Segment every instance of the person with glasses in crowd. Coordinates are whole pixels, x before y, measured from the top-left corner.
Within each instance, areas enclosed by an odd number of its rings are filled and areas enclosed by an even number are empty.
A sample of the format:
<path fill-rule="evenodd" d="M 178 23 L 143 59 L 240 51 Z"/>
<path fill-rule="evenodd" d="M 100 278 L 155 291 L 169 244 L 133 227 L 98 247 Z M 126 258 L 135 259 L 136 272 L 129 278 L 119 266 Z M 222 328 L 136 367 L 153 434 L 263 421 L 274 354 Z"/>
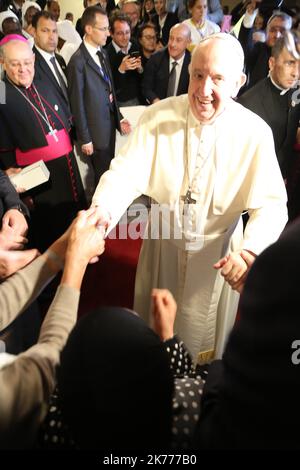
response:
<path fill-rule="evenodd" d="M 141 55 L 142 67 L 145 68 L 146 64 L 153 53 L 158 50 L 162 47 L 161 43 L 158 43 L 157 33 L 155 28 L 153 24 L 149 23 L 144 23 L 139 30 L 138 40 L 141 51 Z"/>
<path fill-rule="evenodd" d="M 131 22 L 129 17 L 116 10 L 110 17 L 110 21 L 112 41 L 106 48 L 111 67 L 112 74 L 116 89 L 116 94 L 119 106 L 136 106 L 141 103 L 140 90 L 140 84 L 143 71 L 141 60 L 141 54 L 139 50 L 138 45 L 134 40 L 131 40 Z"/>
<path fill-rule="evenodd" d="M 110 162 L 114 155 L 115 146 L 116 128 L 122 133 L 130 133 L 130 126 L 127 120 L 122 120 L 116 98 L 115 90 L 109 62 L 103 49 L 110 34 L 108 18 L 104 10 L 97 6 L 92 6 L 85 9 L 82 18 L 82 26 L 85 33 L 83 41 L 79 48 L 72 57 L 68 65 L 67 70 L 71 108 L 73 113 L 77 132 L 77 138 L 82 152 L 85 156 L 90 157 L 94 173 L 95 184 L 97 184 L 101 175 L 109 168 Z"/>

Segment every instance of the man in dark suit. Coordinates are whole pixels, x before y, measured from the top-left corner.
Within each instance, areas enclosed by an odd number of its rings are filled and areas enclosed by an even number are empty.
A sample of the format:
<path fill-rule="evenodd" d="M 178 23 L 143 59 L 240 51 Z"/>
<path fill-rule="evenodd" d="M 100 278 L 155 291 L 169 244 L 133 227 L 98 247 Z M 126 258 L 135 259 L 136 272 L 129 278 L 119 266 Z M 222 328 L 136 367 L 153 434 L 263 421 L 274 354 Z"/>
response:
<path fill-rule="evenodd" d="M 106 13 L 99 6 L 92 6 L 85 9 L 82 18 L 82 25 L 85 32 L 84 41 L 69 62 L 67 69 L 69 84 L 69 94 L 71 106 L 75 121 L 77 136 L 82 152 L 86 155 L 91 156 L 92 163 L 95 174 L 96 185 L 102 174 L 109 168 L 110 162 L 114 155 L 116 129 L 126 134 L 131 130 L 128 121 L 122 121 L 118 107 L 111 73 L 108 60 L 102 48 L 105 44 L 109 33 L 109 25 Z"/>
<path fill-rule="evenodd" d="M 66 69 L 66 65 L 64 60 L 59 54 L 55 53 L 58 42 L 58 36 L 57 27 L 55 19 L 51 13 L 47 11 L 39 11 L 34 17 L 32 23 L 34 30 L 34 35 L 35 45 L 33 49 L 35 56 L 35 75 L 34 79 L 37 84 L 45 84 L 52 89 L 57 96 L 58 103 L 57 104 L 63 111 L 66 118 L 72 124 L 72 118 L 68 98 L 67 85 L 67 81 L 65 73 Z"/>
<path fill-rule="evenodd" d="M 283 176 L 286 179 L 292 164 L 295 159 L 295 152 L 293 148 L 296 141 L 296 135 L 299 123 L 300 115 L 300 106 L 293 98 L 294 88 L 299 78 L 299 60 L 287 48 L 287 37 L 294 37 L 297 43 L 298 38 L 291 33 L 285 33 L 282 37 L 278 39 L 272 50 L 271 56 L 269 60 L 269 65 L 270 71 L 268 77 L 260 81 L 239 98 L 239 102 L 249 109 L 257 114 L 268 123 L 272 130 L 275 144 L 276 153 Z M 300 42 L 298 46 L 300 53 Z"/>
<path fill-rule="evenodd" d="M 150 58 L 145 68 L 142 86 L 142 93 L 147 102 L 150 104 L 154 103 L 169 96 L 176 96 L 187 93 L 189 82 L 189 75 L 188 68 L 190 61 L 190 53 L 186 49 L 191 40 L 190 29 L 184 24 L 178 24 L 173 27 L 170 32 L 169 42 L 167 47 L 153 54 Z M 173 81 L 174 87 L 170 86 Z"/>

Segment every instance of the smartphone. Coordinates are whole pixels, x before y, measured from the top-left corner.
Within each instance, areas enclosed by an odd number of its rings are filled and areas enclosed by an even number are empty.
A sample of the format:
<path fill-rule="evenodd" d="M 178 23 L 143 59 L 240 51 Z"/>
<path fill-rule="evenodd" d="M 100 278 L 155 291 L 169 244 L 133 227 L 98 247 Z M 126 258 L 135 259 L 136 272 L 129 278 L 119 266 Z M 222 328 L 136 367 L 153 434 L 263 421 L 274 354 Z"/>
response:
<path fill-rule="evenodd" d="M 136 58 L 134 59 L 140 58 L 141 55 L 139 51 L 134 51 L 130 53 L 130 58 Z"/>

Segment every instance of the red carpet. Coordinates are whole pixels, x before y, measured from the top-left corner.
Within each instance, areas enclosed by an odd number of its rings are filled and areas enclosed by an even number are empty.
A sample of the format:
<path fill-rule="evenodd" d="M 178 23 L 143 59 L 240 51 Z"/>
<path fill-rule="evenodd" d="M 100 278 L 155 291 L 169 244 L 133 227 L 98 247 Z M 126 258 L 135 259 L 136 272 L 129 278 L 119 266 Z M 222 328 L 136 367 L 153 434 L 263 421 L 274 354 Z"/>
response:
<path fill-rule="evenodd" d="M 142 241 L 139 237 L 136 241 L 129 238 L 123 239 L 118 239 L 118 234 L 119 230 L 117 230 L 117 238 L 113 239 L 107 238 L 105 251 L 96 264 L 88 266 L 83 283 L 79 311 L 80 316 L 100 306 L 120 306 L 129 308 L 133 307 L 134 286 L 137 263 Z"/>

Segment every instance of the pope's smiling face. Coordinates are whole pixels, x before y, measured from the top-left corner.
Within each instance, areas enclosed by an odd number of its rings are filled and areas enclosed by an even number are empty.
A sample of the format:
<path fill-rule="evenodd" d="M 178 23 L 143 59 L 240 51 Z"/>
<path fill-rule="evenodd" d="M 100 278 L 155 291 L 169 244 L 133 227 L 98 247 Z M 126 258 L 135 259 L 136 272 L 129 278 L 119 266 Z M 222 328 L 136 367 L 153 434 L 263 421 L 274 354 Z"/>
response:
<path fill-rule="evenodd" d="M 190 81 L 188 93 L 190 105 L 195 118 L 204 124 L 208 124 L 214 121 L 218 115 L 222 113 L 230 99 L 236 95 L 238 90 L 245 81 L 245 77 L 241 70 L 238 60 L 232 50 L 230 41 L 214 38 L 205 41 L 198 46 L 193 55 L 190 67 Z M 231 60 L 227 59 L 231 56 Z"/>

